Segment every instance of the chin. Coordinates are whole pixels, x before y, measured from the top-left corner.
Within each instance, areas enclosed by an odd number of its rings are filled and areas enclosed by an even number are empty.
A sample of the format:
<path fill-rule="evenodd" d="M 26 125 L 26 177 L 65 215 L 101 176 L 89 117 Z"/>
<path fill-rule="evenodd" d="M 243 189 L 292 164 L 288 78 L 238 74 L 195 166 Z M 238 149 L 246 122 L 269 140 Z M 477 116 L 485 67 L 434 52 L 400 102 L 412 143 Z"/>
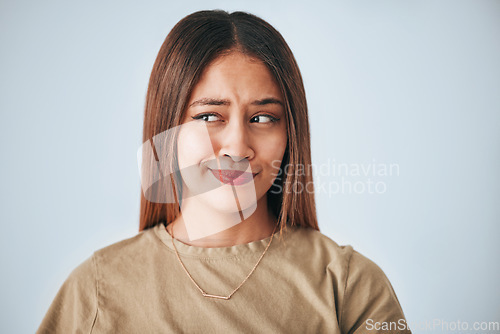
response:
<path fill-rule="evenodd" d="M 235 187 L 236 191 L 236 196 L 232 188 L 230 185 L 225 185 L 218 188 L 198 196 L 207 206 L 212 208 L 217 211 L 227 213 L 233 213 L 238 214 L 239 210 L 252 213 L 255 211 L 257 204 L 257 200 L 254 186 L 248 187 Z"/>

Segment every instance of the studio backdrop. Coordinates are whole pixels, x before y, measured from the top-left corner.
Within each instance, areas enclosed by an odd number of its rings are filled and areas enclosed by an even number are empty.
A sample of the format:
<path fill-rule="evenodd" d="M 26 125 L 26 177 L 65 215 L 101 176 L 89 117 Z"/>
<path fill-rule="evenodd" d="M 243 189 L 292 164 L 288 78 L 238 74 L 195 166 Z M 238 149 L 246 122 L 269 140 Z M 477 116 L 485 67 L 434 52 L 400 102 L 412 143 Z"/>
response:
<path fill-rule="evenodd" d="M 138 234 L 140 186 L 137 153 L 142 141 L 145 94 L 152 66 L 162 42 L 175 23 L 192 12 L 204 9 L 238 10 L 256 14 L 274 26 L 288 42 L 296 58 L 304 80 L 309 110 L 315 194 L 320 231 L 341 245 L 351 245 L 379 265 L 391 281 L 413 332 L 456 332 L 466 324 L 471 332 L 499 333 L 500 309 L 500 242 L 500 42 L 500 1 L 275 1 L 88 1 L 84 2 L 7 0 L 0 3 L 0 97 L 1 121 L 0 253 L 2 272 L 0 279 L 0 333 L 34 333 L 62 283 L 74 268 L 99 248 Z"/>

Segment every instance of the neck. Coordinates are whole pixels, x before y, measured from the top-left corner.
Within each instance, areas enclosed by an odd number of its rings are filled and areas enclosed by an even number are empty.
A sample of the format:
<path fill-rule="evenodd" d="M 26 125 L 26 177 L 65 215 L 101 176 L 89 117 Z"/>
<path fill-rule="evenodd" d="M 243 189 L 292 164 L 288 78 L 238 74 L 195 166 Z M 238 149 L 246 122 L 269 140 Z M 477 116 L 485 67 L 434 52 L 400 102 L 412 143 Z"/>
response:
<path fill-rule="evenodd" d="M 178 240 L 186 244 L 194 246 L 211 248 L 212 247 L 227 247 L 251 242 L 263 239 L 269 237 L 273 232 L 276 226 L 277 222 L 276 218 L 269 212 L 267 205 L 267 199 L 264 195 L 258 202 L 254 212 L 245 219 L 241 219 L 246 216 L 244 211 L 229 214 L 215 211 L 203 206 L 201 203 L 185 201 L 182 206 L 181 215 L 168 225 L 167 230 L 172 235 Z M 212 222 L 218 222 L 216 225 Z"/>

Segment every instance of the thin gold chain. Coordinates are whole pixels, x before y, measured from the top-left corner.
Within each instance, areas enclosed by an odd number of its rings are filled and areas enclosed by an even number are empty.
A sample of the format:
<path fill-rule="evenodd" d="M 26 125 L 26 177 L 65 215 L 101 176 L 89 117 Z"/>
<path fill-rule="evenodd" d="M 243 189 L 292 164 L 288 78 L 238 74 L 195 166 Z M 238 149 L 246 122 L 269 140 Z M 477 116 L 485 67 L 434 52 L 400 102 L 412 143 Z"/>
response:
<path fill-rule="evenodd" d="M 235 289 L 227 296 L 222 296 L 209 294 L 204 291 L 196 282 L 186 268 L 181 259 L 178 252 L 174 242 L 174 236 L 173 227 L 171 230 L 172 244 L 174 248 L 177 258 L 187 275 L 204 297 L 228 300 L 247 280 L 252 274 L 261 261 L 268 249 L 271 244 L 276 228 L 278 224 L 276 224 L 272 234 L 269 242 L 267 246 L 257 262 L 253 268 L 243 281 L 239 285 L 236 289 Z"/>

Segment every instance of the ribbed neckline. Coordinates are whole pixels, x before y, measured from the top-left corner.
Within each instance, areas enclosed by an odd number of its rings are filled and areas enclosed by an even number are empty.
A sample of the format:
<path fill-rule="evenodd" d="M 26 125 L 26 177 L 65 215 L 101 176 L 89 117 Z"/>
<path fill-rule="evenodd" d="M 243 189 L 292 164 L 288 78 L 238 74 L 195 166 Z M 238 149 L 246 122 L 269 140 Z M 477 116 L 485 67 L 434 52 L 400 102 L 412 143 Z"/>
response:
<path fill-rule="evenodd" d="M 196 257 L 205 258 L 237 257 L 246 254 L 259 253 L 263 252 L 270 240 L 271 236 L 270 236 L 263 239 L 244 244 L 225 247 L 215 247 L 211 248 L 188 245 L 176 239 L 173 240 L 179 254 Z M 161 241 L 162 243 L 173 251 L 175 251 L 172 242 L 172 238 L 165 228 L 165 223 L 163 222 L 153 227 L 156 235 Z M 278 244 L 293 228 L 288 225 L 280 237 L 279 227 L 274 234 L 272 243 L 268 250 L 268 252 Z"/>

